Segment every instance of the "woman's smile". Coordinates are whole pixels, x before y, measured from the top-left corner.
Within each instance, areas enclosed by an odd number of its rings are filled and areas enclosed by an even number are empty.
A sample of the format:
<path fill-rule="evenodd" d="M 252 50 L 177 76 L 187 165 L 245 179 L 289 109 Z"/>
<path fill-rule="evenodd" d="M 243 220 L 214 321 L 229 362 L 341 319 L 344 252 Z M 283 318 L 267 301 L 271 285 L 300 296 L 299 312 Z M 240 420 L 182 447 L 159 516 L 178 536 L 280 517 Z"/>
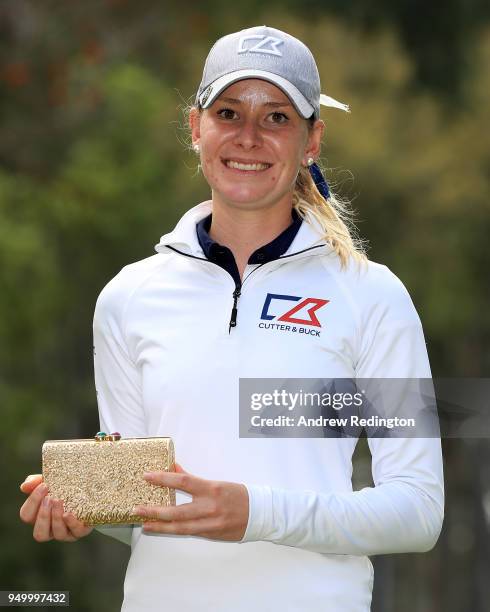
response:
<path fill-rule="evenodd" d="M 223 165 L 228 169 L 241 174 L 245 175 L 250 174 L 250 175 L 260 173 L 265 171 L 271 168 L 273 164 L 266 162 L 254 160 L 243 160 L 235 158 L 228 159 L 222 159 Z"/>

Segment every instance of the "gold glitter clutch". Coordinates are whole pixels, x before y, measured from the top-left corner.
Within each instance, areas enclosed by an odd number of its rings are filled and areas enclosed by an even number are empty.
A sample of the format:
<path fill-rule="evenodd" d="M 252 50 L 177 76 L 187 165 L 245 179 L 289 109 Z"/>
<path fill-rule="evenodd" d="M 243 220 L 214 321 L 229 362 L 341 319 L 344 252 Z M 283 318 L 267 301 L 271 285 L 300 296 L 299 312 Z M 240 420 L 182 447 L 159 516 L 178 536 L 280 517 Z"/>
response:
<path fill-rule="evenodd" d="M 70 511 L 81 521 L 88 525 L 109 524 L 125 524 L 146 522 L 150 519 L 133 514 L 131 509 L 138 504 L 151 504 L 164 506 L 175 505 L 175 489 L 153 485 L 143 479 L 143 471 L 174 471 L 174 447 L 172 439 L 167 437 L 139 438 L 122 438 L 117 433 L 108 435 L 100 431 L 93 439 L 49 440 L 44 443 L 42 449 L 42 469 L 44 482 L 48 487 L 50 497 L 63 500 L 65 511 Z"/>

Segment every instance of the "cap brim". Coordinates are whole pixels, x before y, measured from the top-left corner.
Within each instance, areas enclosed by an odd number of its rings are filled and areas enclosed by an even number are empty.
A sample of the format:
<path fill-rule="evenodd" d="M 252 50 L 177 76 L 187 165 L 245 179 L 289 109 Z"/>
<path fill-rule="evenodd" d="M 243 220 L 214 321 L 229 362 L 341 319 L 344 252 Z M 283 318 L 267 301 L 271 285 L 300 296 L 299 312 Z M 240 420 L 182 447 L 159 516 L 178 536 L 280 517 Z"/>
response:
<path fill-rule="evenodd" d="M 267 81 L 277 86 L 286 94 L 293 104 L 297 111 L 303 118 L 308 119 L 314 114 L 315 110 L 298 89 L 291 83 L 279 75 L 265 71 L 257 70 L 248 69 L 231 72 L 217 79 L 207 87 L 202 92 L 197 98 L 197 101 L 202 108 L 208 108 L 226 88 L 235 82 L 249 78 L 255 78 Z"/>

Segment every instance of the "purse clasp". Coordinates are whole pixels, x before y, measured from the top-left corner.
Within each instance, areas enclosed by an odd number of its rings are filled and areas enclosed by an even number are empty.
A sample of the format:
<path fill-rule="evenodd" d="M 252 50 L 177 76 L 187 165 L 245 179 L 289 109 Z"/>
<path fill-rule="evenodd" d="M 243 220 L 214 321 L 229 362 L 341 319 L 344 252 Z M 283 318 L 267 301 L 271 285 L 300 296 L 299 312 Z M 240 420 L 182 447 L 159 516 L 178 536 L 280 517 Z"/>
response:
<path fill-rule="evenodd" d="M 101 431 L 99 431 L 94 437 L 95 441 L 99 442 L 108 441 L 117 441 L 121 439 L 121 434 L 118 432 L 114 432 L 110 434 L 106 434 L 105 432 Z"/>

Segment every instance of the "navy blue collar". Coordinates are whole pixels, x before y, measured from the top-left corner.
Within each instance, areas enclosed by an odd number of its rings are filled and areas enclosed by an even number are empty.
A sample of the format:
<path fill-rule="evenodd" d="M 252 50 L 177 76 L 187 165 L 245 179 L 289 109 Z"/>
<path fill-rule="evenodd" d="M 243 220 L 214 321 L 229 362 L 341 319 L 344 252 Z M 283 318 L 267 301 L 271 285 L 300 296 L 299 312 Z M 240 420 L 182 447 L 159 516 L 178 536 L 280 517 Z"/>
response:
<path fill-rule="evenodd" d="M 234 279 L 237 286 L 241 284 L 239 273 L 233 254 L 229 248 L 219 244 L 211 239 L 208 232 L 211 226 L 212 214 L 200 220 L 196 225 L 197 236 L 200 245 L 207 259 L 219 265 L 229 272 Z M 287 251 L 301 226 L 302 220 L 297 212 L 293 207 L 292 212 L 292 223 L 280 234 L 275 239 L 263 246 L 253 252 L 248 261 L 249 264 L 260 264 L 268 262 L 278 258 Z"/>

